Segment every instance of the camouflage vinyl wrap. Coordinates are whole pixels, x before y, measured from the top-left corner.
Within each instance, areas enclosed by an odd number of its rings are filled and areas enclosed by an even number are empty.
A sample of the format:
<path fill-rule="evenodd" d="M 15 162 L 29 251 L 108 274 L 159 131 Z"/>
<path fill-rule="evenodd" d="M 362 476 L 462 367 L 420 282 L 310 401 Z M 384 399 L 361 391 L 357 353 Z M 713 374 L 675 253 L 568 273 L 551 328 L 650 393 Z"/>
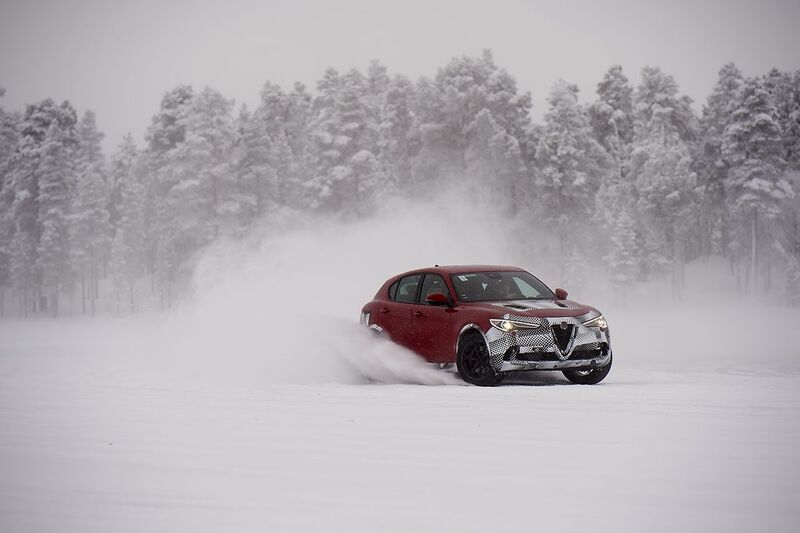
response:
<path fill-rule="evenodd" d="M 539 325 L 534 329 L 520 329 L 508 333 L 492 327 L 485 334 L 486 340 L 489 350 L 491 366 L 500 372 L 526 370 L 555 370 L 596 366 L 604 366 L 611 359 L 610 330 L 601 331 L 599 327 L 586 327 L 583 323 L 599 316 L 599 313 L 593 312 L 577 317 L 549 317 L 535 318 L 507 313 L 502 318 L 514 321 Z"/>

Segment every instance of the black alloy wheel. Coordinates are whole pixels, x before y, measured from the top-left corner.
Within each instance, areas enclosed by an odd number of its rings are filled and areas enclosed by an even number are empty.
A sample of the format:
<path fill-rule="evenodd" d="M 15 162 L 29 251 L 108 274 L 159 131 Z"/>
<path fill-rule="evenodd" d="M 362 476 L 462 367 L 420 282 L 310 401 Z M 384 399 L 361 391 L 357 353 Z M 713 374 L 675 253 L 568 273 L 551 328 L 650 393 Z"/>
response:
<path fill-rule="evenodd" d="M 459 373 L 465 382 L 479 386 L 492 386 L 496 385 L 502 381 L 503 376 L 492 367 L 489 362 L 489 355 L 486 343 L 481 335 L 476 333 L 471 333 L 463 336 L 459 344 L 456 363 Z"/>

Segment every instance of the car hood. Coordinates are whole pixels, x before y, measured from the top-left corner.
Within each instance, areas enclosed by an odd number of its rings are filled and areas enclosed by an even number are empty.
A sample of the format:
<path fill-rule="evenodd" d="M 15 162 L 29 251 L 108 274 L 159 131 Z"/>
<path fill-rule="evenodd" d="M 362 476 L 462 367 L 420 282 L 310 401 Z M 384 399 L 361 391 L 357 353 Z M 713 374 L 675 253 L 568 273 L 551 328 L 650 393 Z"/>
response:
<path fill-rule="evenodd" d="M 496 313 L 500 316 L 507 314 L 520 316 L 543 317 L 573 317 L 580 316 L 592 311 L 597 311 L 593 307 L 584 305 L 570 300 L 515 300 L 509 301 L 462 303 L 466 307 L 483 310 L 492 313 Z"/>

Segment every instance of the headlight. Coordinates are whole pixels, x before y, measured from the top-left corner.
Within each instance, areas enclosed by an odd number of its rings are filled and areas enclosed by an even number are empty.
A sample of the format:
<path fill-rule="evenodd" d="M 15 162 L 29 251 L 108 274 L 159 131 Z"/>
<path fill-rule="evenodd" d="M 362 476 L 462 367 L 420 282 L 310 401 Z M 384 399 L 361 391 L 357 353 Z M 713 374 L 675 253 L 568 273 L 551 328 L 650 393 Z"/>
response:
<path fill-rule="evenodd" d="M 589 327 L 594 327 L 599 329 L 600 331 L 605 332 L 608 328 L 607 322 L 604 317 L 601 315 L 583 323 L 584 326 Z"/>
<path fill-rule="evenodd" d="M 541 326 L 541 322 L 525 322 L 516 320 L 504 319 L 490 319 L 491 326 L 502 331 L 507 333 L 521 329 L 536 329 Z"/>
<path fill-rule="evenodd" d="M 371 313 L 362 311 L 361 315 L 360 316 L 360 324 L 365 326 L 369 326 L 370 320 L 370 314 Z"/>

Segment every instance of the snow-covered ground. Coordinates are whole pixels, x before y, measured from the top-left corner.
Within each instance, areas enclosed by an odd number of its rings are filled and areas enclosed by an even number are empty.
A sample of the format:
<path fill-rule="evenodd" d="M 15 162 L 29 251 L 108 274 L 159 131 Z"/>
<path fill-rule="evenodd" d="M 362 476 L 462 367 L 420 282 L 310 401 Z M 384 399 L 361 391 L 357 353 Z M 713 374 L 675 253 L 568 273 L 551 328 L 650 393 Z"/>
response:
<path fill-rule="evenodd" d="M 794 531 L 800 520 L 800 471 L 796 457 L 800 431 L 800 353 L 793 341 L 797 315 L 777 307 L 736 323 L 737 310 L 649 315 L 641 312 L 615 313 L 615 369 L 599 386 L 573 386 L 554 373 L 492 389 L 462 386 L 453 377 L 412 362 L 406 354 L 352 334 L 359 357 L 334 364 L 305 380 L 289 369 L 295 356 L 267 357 L 272 373 L 285 372 L 286 379 L 254 375 L 263 370 L 233 353 L 219 354 L 219 364 L 190 365 L 172 341 L 175 324 L 159 320 L 52 320 L 0 322 L 0 532 L 216 531 Z M 674 336 L 658 335 L 665 323 L 682 328 L 698 348 L 682 348 Z M 354 366 L 388 380 L 412 384 L 364 384 Z M 708 336 L 730 324 L 733 334 L 710 352 Z M 326 356 L 339 359 L 347 350 L 340 344 Z"/>

